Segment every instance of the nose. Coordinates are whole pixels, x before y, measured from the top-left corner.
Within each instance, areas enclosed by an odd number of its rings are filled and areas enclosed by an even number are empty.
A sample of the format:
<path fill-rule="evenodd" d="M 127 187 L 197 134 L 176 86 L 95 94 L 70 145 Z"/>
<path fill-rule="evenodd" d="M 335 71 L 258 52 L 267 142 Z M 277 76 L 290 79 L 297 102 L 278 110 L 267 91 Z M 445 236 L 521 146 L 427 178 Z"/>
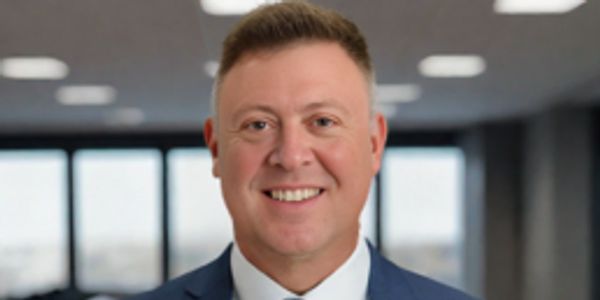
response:
<path fill-rule="evenodd" d="M 279 133 L 273 149 L 268 158 L 269 165 L 276 166 L 288 171 L 291 171 L 304 166 L 310 165 L 314 158 L 314 154 L 311 145 L 311 137 L 300 128 L 291 126 L 282 128 L 282 129 Z"/>

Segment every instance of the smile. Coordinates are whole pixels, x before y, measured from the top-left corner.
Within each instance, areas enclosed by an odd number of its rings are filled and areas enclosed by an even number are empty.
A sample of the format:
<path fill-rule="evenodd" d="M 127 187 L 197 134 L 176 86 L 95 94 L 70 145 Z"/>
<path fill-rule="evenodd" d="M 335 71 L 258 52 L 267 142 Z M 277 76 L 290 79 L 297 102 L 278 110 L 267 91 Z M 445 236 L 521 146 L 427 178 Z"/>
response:
<path fill-rule="evenodd" d="M 287 202 L 297 202 L 309 199 L 319 195 L 324 191 L 318 188 L 301 188 L 299 189 L 276 189 L 264 192 L 270 197 L 275 200 Z"/>

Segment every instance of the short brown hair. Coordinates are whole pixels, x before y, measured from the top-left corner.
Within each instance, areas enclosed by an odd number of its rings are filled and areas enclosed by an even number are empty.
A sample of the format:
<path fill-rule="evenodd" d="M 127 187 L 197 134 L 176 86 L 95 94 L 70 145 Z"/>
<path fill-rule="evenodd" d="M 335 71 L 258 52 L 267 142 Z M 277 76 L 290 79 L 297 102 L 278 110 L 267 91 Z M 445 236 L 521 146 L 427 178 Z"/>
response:
<path fill-rule="evenodd" d="M 309 41 L 329 41 L 338 43 L 354 61 L 365 75 L 368 81 L 372 82 L 374 78 L 366 41 L 356 25 L 338 13 L 309 3 L 305 1 L 289 0 L 281 3 L 261 6 L 247 15 L 236 25 L 223 42 L 222 55 L 213 93 L 213 101 L 216 101 L 217 94 L 220 83 L 229 70 L 233 67 L 244 54 L 264 50 L 274 50 L 296 42 Z"/>
<path fill-rule="evenodd" d="M 267 5 L 260 7 L 244 17 L 230 33 L 226 38 L 224 42 L 219 74 L 221 78 L 228 72 L 243 54 L 260 50 L 274 49 L 298 41 L 304 41 L 319 40 L 336 42 L 343 47 L 364 72 L 370 73 L 372 69 L 366 42 L 356 25 L 336 12 L 319 7 L 304 1 L 285 1 L 279 4 Z"/>

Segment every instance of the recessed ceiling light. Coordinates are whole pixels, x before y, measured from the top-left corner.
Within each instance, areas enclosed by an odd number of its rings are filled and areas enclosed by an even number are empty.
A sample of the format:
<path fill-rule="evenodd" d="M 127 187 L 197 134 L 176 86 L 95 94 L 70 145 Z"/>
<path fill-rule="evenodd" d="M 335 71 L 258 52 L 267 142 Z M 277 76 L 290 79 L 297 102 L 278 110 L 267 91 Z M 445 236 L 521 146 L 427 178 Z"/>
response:
<path fill-rule="evenodd" d="M 496 0 L 494 4 L 494 9 L 497 13 L 506 14 L 556 14 L 565 13 L 573 10 L 585 3 L 585 0 Z"/>
<path fill-rule="evenodd" d="M 420 86 L 413 84 L 379 84 L 376 88 L 376 102 L 381 103 L 405 103 L 414 101 L 420 98 L 422 92 Z"/>
<path fill-rule="evenodd" d="M 113 87 L 104 85 L 74 85 L 70 86 L 63 86 L 56 90 L 55 96 L 58 102 L 64 105 L 107 105 L 112 103 L 115 101 L 117 92 Z"/>
<path fill-rule="evenodd" d="M 10 79 L 31 80 L 56 80 L 65 78 L 68 73 L 68 66 L 63 62 L 55 58 L 49 57 L 11 57 L 0 60 L 0 75 Z"/>
<path fill-rule="evenodd" d="M 219 69 L 219 62 L 213 60 L 206 62 L 204 65 L 204 70 L 206 74 L 212 78 L 215 78 Z"/>
<path fill-rule="evenodd" d="M 123 108 L 120 108 L 112 112 L 107 116 L 106 121 L 107 124 L 113 126 L 133 126 L 138 125 L 144 122 L 145 118 L 145 114 L 141 109 L 134 107 L 127 107 Z"/>
<path fill-rule="evenodd" d="M 253 9 L 261 5 L 265 4 L 281 2 L 280 0 L 200 0 L 202 9 L 208 14 L 217 15 L 241 15 L 245 14 L 249 12 Z"/>
<path fill-rule="evenodd" d="M 486 65 L 484 60 L 482 57 L 474 55 L 433 55 L 435 56 L 430 56 L 422 60 L 419 64 L 419 69 L 422 75 L 428 77 L 473 77 L 481 74 L 485 71 Z"/>

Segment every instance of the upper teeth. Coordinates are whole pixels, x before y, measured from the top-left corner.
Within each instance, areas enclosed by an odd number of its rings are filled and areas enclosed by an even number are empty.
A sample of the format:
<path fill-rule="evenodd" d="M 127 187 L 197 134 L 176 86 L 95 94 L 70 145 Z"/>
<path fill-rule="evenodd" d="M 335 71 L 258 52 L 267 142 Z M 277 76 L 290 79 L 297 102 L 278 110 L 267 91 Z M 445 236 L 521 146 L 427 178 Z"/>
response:
<path fill-rule="evenodd" d="M 270 196 L 275 199 L 282 201 L 301 201 L 315 196 L 319 194 L 319 188 L 304 188 L 306 189 L 284 190 L 270 190 Z"/>

